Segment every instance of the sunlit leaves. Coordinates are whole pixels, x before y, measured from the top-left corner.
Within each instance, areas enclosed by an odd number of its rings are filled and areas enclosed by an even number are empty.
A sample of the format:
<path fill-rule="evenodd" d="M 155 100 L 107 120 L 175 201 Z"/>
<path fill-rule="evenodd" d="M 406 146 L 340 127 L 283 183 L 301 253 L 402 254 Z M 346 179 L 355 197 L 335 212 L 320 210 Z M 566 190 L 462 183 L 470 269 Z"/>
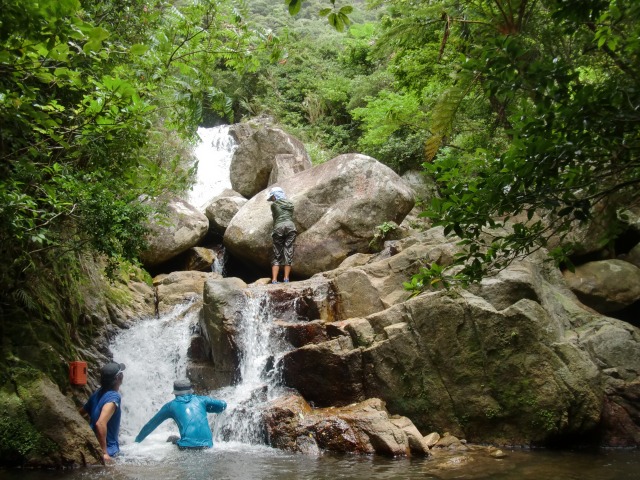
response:
<path fill-rule="evenodd" d="M 414 278 L 408 288 L 428 288 L 430 281 L 449 275 L 462 282 L 475 281 L 506 266 L 512 261 L 548 245 L 549 238 L 561 239 L 579 224 L 592 218 L 596 207 L 602 217 L 610 214 L 602 209 L 615 209 L 621 198 L 627 202 L 637 197 L 640 174 L 640 140 L 637 131 L 640 91 L 638 64 L 638 3 L 629 1 L 549 1 L 538 4 L 529 19 L 507 35 L 496 35 L 496 24 L 477 15 L 491 12 L 486 2 L 476 2 L 456 17 L 477 21 L 456 32 L 474 40 L 464 49 L 464 60 L 457 65 L 470 76 L 477 76 L 482 94 L 478 99 L 486 102 L 494 112 L 493 134 L 502 140 L 504 147 L 493 151 L 486 149 L 474 159 L 461 149 L 441 149 L 425 167 L 438 181 L 441 198 L 435 199 L 425 215 L 444 227 L 445 233 L 459 237 L 462 251 L 451 267 L 441 272 L 428 267 Z M 550 256 L 554 262 L 570 265 L 571 244 L 565 243 L 563 248 L 554 248 Z M 468 118 L 467 111 L 456 111 L 451 125 L 457 126 Z M 601 241 L 608 242 L 617 227 L 614 219 Z M 448 130 L 439 126 L 434 112 L 431 129 L 436 132 Z M 460 83 L 453 83 L 448 92 L 460 89 Z M 411 39 L 405 35 L 404 40 L 411 45 Z"/>

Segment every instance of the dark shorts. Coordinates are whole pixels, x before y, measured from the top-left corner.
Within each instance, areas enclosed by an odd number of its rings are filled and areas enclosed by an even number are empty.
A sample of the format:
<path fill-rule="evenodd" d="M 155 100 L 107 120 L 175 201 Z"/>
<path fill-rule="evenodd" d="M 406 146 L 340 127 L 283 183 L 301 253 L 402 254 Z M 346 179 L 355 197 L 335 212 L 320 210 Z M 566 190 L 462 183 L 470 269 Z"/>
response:
<path fill-rule="evenodd" d="M 294 244 L 297 234 L 297 232 L 294 225 L 285 223 L 276 227 L 272 232 L 273 248 L 273 254 L 272 265 L 292 265 L 294 250 Z"/>

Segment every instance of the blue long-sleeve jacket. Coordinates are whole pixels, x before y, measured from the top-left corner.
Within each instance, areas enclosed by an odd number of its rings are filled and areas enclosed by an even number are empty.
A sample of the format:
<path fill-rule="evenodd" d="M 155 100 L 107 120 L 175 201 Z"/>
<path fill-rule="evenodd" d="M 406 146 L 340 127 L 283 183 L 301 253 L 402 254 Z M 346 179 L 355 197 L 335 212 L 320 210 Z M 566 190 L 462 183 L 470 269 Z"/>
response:
<path fill-rule="evenodd" d="M 220 413 L 226 409 L 226 402 L 208 397 L 188 394 L 178 396 L 173 400 L 165 404 L 154 417 L 149 420 L 136 437 L 135 442 L 141 442 L 164 421 L 171 418 L 175 421 L 179 429 L 181 439 L 177 443 L 178 447 L 191 448 L 213 447 L 211 430 L 208 423 L 207 413 Z"/>

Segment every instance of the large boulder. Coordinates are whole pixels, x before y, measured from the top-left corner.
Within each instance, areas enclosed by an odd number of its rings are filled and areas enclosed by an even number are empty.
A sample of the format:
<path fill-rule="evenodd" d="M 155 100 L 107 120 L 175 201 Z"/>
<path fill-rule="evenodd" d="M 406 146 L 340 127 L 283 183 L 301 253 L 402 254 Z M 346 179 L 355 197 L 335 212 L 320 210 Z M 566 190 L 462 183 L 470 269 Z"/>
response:
<path fill-rule="evenodd" d="M 311 166 L 305 161 L 300 161 L 300 157 L 293 154 L 279 154 L 274 157 L 273 167 L 269 178 L 268 185 L 271 185 L 282 181 L 286 178 L 291 177 Z"/>
<path fill-rule="evenodd" d="M 289 160 L 296 164 L 296 170 L 305 169 L 311 167 L 311 160 L 304 146 L 299 140 L 280 129 L 269 127 L 263 127 L 242 141 L 235 151 L 230 166 L 230 177 L 232 189 L 249 199 L 268 186 L 270 177 L 276 163 L 276 156 L 281 155 L 290 155 Z"/>
<path fill-rule="evenodd" d="M 173 198 L 168 201 L 165 212 L 157 214 L 150 222 L 150 233 L 148 237 L 148 249 L 141 254 L 140 258 L 146 267 L 156 266 L 197 245 L 207 233 L 209 225 L 207 217 L 187 202 L 179 198 Z"/>
<path fill-rule="evenodd" d="M 177 271 L 170 274 L 162 274 L 154 277 L 153 282 L 156 292 L 158 314 L 162 315 L 166 314 L 179 305 L 189 302 L 195 302 L 195 308 L 199 308 L 202 302 L 205 282 L 210 279 L 219 279 L 223 277 L 220 274 L 212 272 L 188 271 Z"/>
<path fill-rule="evenodd" d="M 213 364 L 212 378 L 209 379 L 208 385 L 213 389 L 230 385 L 239 379 L 239 366 L 241 352 L 238 345 L 237 331 L 247 300 L 245 294 L 246 284 L 240 279 L 232 277 L 230 278 L 212 278 L 207 280 L 204 285 L 203 309 L 200 323 L 203 334 L 210 344 Z"/>
<path fill-rule="evenodd" d="M 206 208 L 205 213 L 209 221 L 209 227 L 212 232 L 221 236 L 223 235 L 230 222 L 239 210 L 247 201 L 242 195 L 230 189 L 226 189 L 212 200 Z"/>
<path fill-rule="evenodd" d="M 590 262 L 579 266 L 572 272 L 568 270 L 564 272 L 564 276 L 569 286 L 582 302 L 599 312 L 605 314 L 621 310 L 640 299 L 640 268 L 628 262 L 621 260 L 613 259 Z"/>
<path fill-rule="evenodd" d="M 295 206 L 294 221 L 298 230 L 293 271 L 296 276 L 310 276 L 316 273 L 335 268 L 352 253 L 367 251 L 376 227 L 386 222 L 400 223 L 414 205 L 414 195 L 412 189 L 393 171 L 373 158 L 358 154 L 345 154 L 286 179 L 279 183 Z M 272 242 L 271 237 L 272 220 L 269 205 L 265 195 L 258 195 L 245 204 L 231 221 L 224 235 L 224 245 L 234 257 L 268 269 Z"/>
<path fill-rule="evenodd" d="M 5 465 L 11 463 L 16 466 L 48 468 L 73 467 L 102 464 L 102 450 L 93 432 L 86 421 L 81 417 L 72 401 L 63 395 L 57 386 L 47 378 L 34 374 L 33 370 L 22 370 L 14 369 L 13 379 L 5 379 L 0 387 L 0 457 Z"/>
<path fill-rule="evenodd" d="M 276 399 L 268 406 L 263 415 L 269 445 L 285 450 L 306 453 L 318 453 L 323 450 L 342 453 L 379 454 L 390 456 L 402 456 L 414 454 L 420 456 L 428 455 L 428 449 L 421 434 L 407 418 L 391 418 L 383 402 L 378 399 L 369 399 L 360 403 L 341 408 L 313 409 L 301 397 L 293 395 Z"/>

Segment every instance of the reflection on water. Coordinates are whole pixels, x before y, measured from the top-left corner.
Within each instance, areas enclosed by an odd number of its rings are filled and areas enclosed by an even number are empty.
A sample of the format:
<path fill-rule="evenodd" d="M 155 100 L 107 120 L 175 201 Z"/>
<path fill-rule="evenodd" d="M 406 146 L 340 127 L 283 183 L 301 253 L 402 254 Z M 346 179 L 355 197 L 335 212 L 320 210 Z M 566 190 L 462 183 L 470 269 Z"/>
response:
<path fill-rule="evenodd" d="M 566 452 L 528 451 L 512 451 L 507 458 L 498 460 L 484 456 L 474 457 L 467 463 L 454 468 L 438 469 L 433 459 L 393 459 L 363 456 L 325 454 L 317 457 L 298 454 L 289 454 L 269 448 L 230 442 L 218 442 L 212 450 L 195 452 L 181 451 L 171 444 L 161 445 L 163 461 L 158 462 L 146 456 L 126 455 L 118 459 L 116 465 L 63 472 L 21 471 L 0 471 L 0 478 L 8 480 L 90 480 L 97 479 L 134 480 L 151 479 L 155 480 L 184 479 L 192 480 L 227 479 L 239 480 L 260 479 L 288 480 L 297 479 L 425 479 L 554 480 L 632 480 L 640 477 L 640 451 L 604 451 L 596 454 Z"/>

